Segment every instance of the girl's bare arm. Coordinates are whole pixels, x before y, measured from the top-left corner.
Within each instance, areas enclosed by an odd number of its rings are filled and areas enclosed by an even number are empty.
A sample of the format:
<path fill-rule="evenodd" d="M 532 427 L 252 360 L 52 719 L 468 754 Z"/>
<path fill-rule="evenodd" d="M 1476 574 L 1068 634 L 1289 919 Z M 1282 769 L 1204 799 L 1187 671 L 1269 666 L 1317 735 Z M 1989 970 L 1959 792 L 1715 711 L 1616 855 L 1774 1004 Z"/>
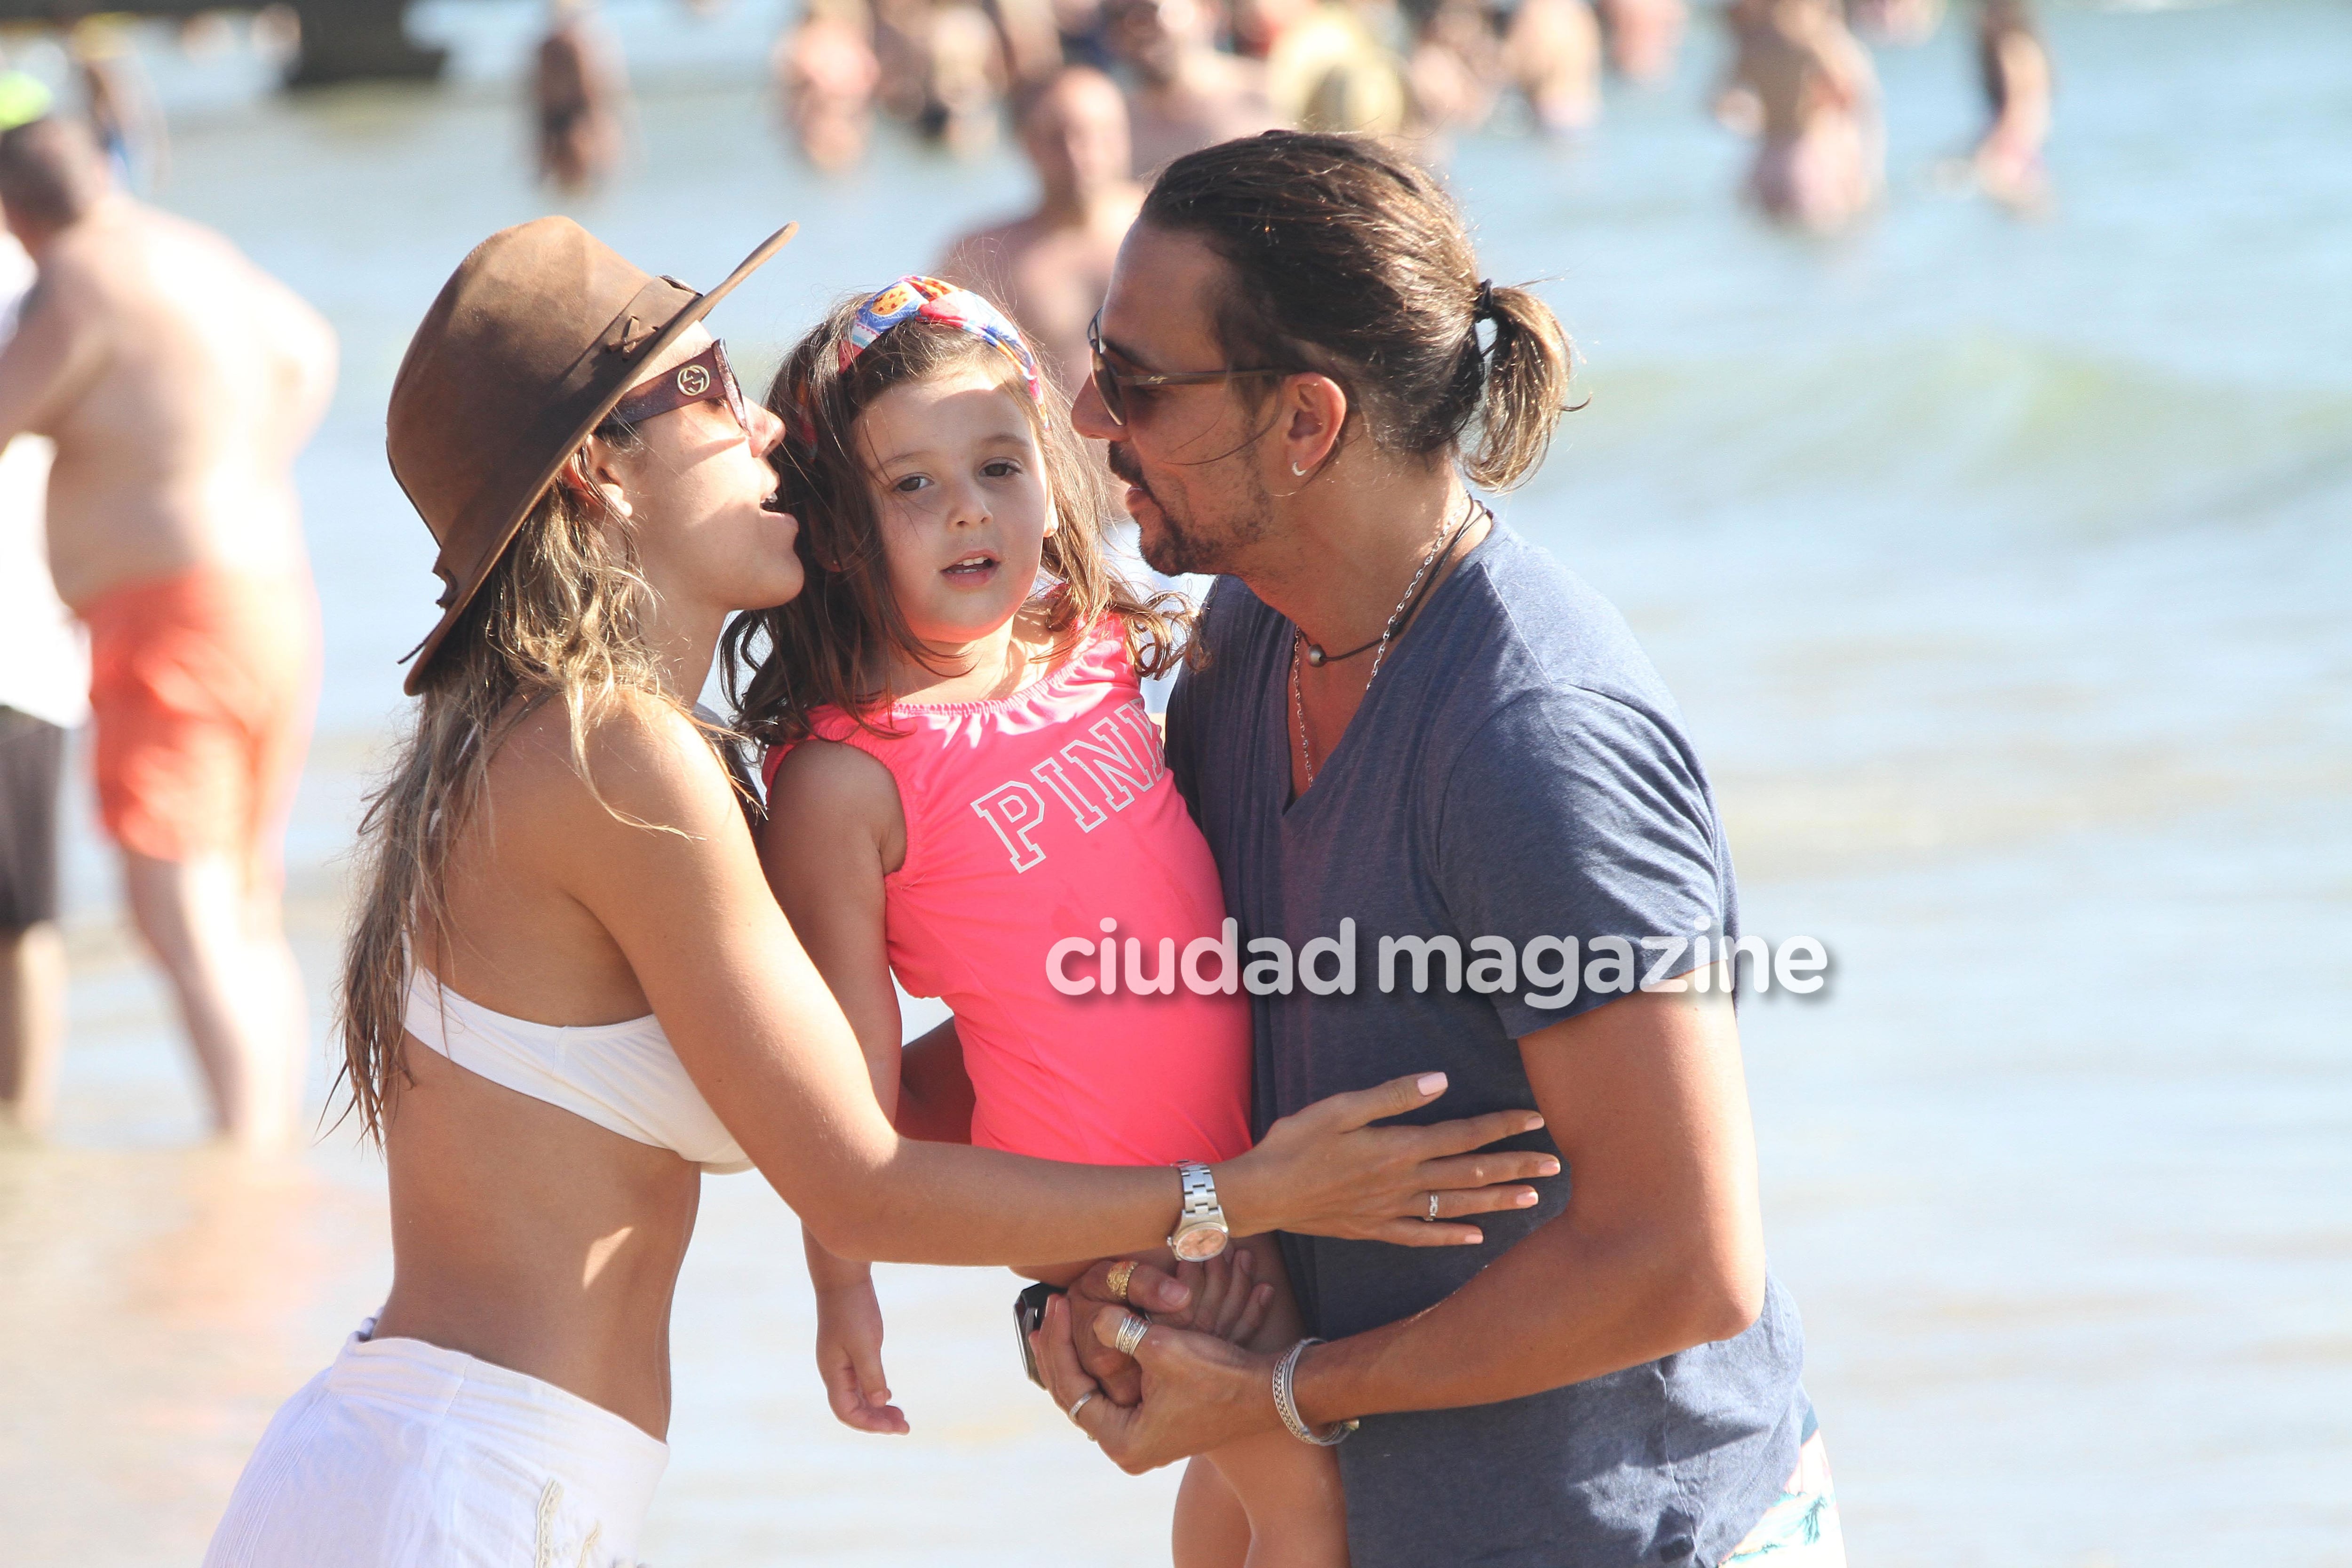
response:
<path fill-rule="evenodd" d="M 880 762 L 849 746 L 812 740 L 785 755 L 770 785 L 767 821 L 760 837 L 761 861 L 771 890 L 853 1029 L 869 1068 L 878 1106 L 894 1119 L 899 1081 L 902 1023 L 886 944 L 884 878 L 902 865 L 906 847 L 903 812 L 893 778 Z"/>

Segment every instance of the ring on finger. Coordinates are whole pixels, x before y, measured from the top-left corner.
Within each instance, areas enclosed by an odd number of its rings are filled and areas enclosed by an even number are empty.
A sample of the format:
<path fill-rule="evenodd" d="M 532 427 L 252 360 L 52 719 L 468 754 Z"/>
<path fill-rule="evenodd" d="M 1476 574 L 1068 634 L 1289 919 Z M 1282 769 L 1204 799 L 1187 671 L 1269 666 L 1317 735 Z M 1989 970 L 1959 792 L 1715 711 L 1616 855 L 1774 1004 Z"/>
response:
<path fill-rule="evenodd" d="M 1131 1279 L 1137 1266 L 1134 1260 L 1122 1260 L 1113 1266 L 1108 1277 L 1107 1283 L 1112 1294 L 1122 1302 L 1129 1301 Z"/>
<path fill-rule="evenodd" d="M 1439 1209 L 1438 1195 L 1433 1190 L 1427 1194 L 1424 1223 L 1433 1223 L 1439 1219 Z"/>
<path fill-rule="evenodd" d="M 1150 1330 L 1150 1321 L 1144 1317 L 1130 1312 L 1125 1316 L 1116 1336 L 1113 1348 L 1121 1355 L 1131 1357 Z"/>
<path fill-rule="evenodd" d="M 1074 1425 L 1078 1425 L 1079 1414 L 1088 1402 L 1099 1396 L 1099 1390 L 1090 1390 L 1082 1394 L 1066 1408 L 1066 1414 Z"/>

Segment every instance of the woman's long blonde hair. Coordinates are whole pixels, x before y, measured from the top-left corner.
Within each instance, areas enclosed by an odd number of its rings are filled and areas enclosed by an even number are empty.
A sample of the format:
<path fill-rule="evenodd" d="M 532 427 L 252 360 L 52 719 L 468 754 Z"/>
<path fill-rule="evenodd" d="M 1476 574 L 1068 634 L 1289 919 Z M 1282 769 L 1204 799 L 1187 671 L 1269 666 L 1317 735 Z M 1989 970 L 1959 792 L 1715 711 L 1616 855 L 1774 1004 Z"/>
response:
<path fill-rule="evenodd" d="M 453 851 L 482 807 L 488 771 L 501 744 L 527 717 L 550 701 L 566 710 L 572 766 L 592 789 L 585 747 L 595 719 L 618 699 L 638 693 L 686 710 L 666 686 L 642 630 L 652 593 L 637 567 L 631 527 L 587 490 L 559 479 L 533 506 L 517 535 L 433 659 L 411 728 L 365 807 L 355 858 L 358 910 L 344 958 L 335 1019 L 345 1056 L 341 1073 L 368 1137 L 380 1141 L 388 1104 L 406 1072 L 402 1046 L 406 997 L 418 934 L 428 931 L 439 945 L 447 935 L 445 877 Z M 640 449 L 632 431 L 610 426 L 598 434 L 611 447 Z"/>

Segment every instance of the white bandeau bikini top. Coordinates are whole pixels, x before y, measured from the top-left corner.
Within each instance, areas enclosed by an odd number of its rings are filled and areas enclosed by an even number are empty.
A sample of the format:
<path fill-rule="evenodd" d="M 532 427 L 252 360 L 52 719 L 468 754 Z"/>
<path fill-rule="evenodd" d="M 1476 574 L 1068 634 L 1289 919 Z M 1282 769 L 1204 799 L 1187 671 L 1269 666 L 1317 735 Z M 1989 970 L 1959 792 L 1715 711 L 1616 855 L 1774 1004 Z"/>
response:
<path fill-rule="evenodd" d="M 667 1149 L 717 1174 L 750 1170 L 752 1165 L 696 1088 L 654 1015 L 607 1025 L 564 1026 L 523 1020 L 491 1011 L 447 989 L 421 966 L 413 966 L 404 1013 L 405 1030 L 419 1041 L 465 1068 L 504 1087 L 542 1100 L 638 1142 Z"/>

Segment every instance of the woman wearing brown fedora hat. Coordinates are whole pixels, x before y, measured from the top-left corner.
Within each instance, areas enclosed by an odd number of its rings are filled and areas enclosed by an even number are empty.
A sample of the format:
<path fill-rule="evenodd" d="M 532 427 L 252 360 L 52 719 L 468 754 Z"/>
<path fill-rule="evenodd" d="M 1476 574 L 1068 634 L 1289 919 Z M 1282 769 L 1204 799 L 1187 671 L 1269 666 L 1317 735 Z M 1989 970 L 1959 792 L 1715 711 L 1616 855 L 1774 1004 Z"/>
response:
<path fill-rule="evenodd" d="M 855 1037 L 769 892 L 730 773 L 690 710 L 729 614 L 789 600 L 803 585 L 793 519 L 773 509 L 775 418 L 744 399 L 703 314 L 790 236 L 780 232 L 709 294 L 639 271 L 567 220 L 549 217 L 495 235 L 462 263 L 420 326 L 394 386 L 388 440 L 392 467 L 439 542 L 444 611 L 408 677 L 415 723 L 362 827 L 358 920 L 346 961 L 340 1022 L 352 1104 L 389 1161 L 395 1270 L 385 1306 L 276 1417 L 241 1479 L 206 1560 L 212 1565 L 626 1563 L 667 1454 L 668 1310 L 704 1172 L 757 1168 L 832 1253 L 855 1258 L 1010 1266 L 1118 1255 L 1204 1226 L 1444 1245 L 1471 1233 L 1420 1222 L 1430 1192 L 1473 1188 L 1468 1211 L 1512 1208 L 1537 1156 L 1468 1153 L 1533 1121 L 1522 1111 L 1410 1129 L 1368 1125 L 1430 1103 L 1443 1078 L 1411 1078 L 1309 1107 L 1201 1182 L 1171 1170 L 1064 1164 L 899 1136 L 879 1105 Z"/>

